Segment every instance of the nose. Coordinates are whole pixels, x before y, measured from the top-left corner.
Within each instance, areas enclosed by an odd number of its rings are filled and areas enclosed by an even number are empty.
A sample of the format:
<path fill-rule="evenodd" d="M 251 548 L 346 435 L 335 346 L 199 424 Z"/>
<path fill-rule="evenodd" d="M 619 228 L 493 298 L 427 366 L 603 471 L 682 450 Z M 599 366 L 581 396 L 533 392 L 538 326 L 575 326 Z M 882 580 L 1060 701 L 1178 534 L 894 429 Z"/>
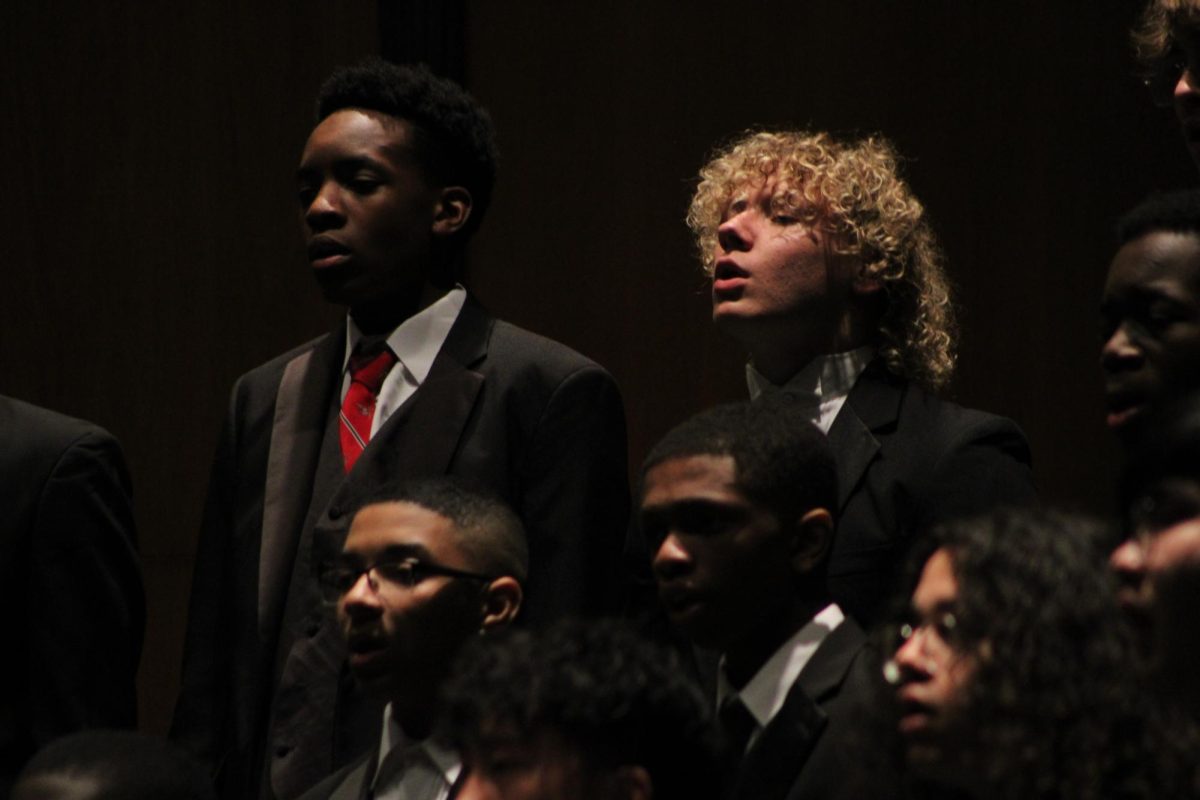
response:
<path fill-rule="evenodd" d="M 337 194 L 337 187 L 332 181 L 328 181 L 323 184 L 304 210 L 303 214 L 304 222 L 312 232 L 318 233 L 338 227 L 345 221 Z"/>
<path fill-rule="evenodd" d="M 926 628 L 922 627 L 914 631 L 910 637 L 901 643 L 890 661 L 898 668 L 899 680 L 906 682 L 929 679 L 936 670 L 936 666 L 929 658 L 925 652 L 923 642 Z"/>
<path fill-rule="evenodd" d="M 470 770 L 455 796 L 460 800 L 500 800 L 501 796 L 490 782 L 484 778 L 478 770 Z"/>
<path fill-rule="evenodd" d="M 692 564 L 690 556 L 677 535 L 672 532 L 668 532 L 653 557 L 652 566 L 656 577 L 660 580 L 669 580 L 683 576 L 690 571 Z"/>
<path fill-rule="evenodd" d="M 369 571 L 364 571 L 340 600 L 338 605 L 341 613 L 353 619 L 359 619 L 377 614 L 381 607 L 377 592 L 369 576 Z"/>
<path fill-rule="evenodd" d="M 750 249 L 753 240 L 752 233 L 746 219 L 746 212 L 742 211 L 729 217 L 718 226 L 717 233 L 718 244 L 724 252 L 744 251 Z"/>
<path fill-rule="evenodd" d="M 1119 578 L 1122 584 L 1134 587 L 1139 586 L 1144 579 L 1146 572 L 1146 556 L 1145 549 L 1140 541 L 1135 537 L 1131 537 L 1114 549 L 1109 558 L 1109 566 Z"/>
<path fill-rule="evenodd" d="M 1101 367 L 1108 372 L 1116 372 L 1137 369 L 1142 365 L 1143 353 L 1141 348 L 1128 333 L 1127 326 L 1123 323 L 1118 325 L 1102 346 L 1101 357 Z"/>
<path fill-rule="evenodd" d="M 1173 93 L 1174 99 L 1177 103 L 1184 100 L 1196 97 L 1197 80 L 1197 76 L 1193 75 L 1191 68 L 1187 66 L 1180 74 L 1175 84 Z"/>

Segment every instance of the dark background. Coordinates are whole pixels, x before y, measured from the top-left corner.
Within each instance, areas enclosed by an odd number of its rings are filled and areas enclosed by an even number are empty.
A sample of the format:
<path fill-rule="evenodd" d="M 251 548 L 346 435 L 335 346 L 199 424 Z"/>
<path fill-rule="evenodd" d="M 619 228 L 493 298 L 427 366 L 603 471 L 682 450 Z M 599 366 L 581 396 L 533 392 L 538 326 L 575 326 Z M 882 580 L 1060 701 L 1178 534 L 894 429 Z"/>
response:
<path fill-rule="evenodd" d="M 503 157 L 495 204 L 471 251 L 471 286 L 497 314 L 576 348 L 610 368 L 625 392 L 633 466 L 668 427 L 703 406 L 743 396 L 742 353 L 712 329 L 705 286 L 683 220 L 695 173 L 713 146 L 752 125 L 808 126 L 842 132 L 883 132 L 910 158 L 906 172 L 941 234 L 962 309 L 961 361 L 951 397 L 1017 419 L 1031 440 L 1039 486 L 1047 502 L 1107 512 L 1117 457 L 1102 424 L 1096 309 L 1117 216 L 1151 191 L 1192 185 L 1197 180 L 1169 110 L 1154 109 L 1134 75 L 1126 35 L 1141 3 L 1026 0 L 816 0 L 783 2 L 482 0 L 330 3 L 305 0 L 179 3 L 5 3 L 0 11 L 0 170 L 0 392 L 96 421 L 123 440 L 132 469 L 150 609 L 140 680 L 143 728 L 164 731 L 176 688 L 192 556 L 212 450 L 235 376 L 331 326 L 340 313 L 323 305 L 307 273 L 296 210 L 294 168 L 309 129 L 314 91 L 333 66 L 372 53 L 427 57 L 464 80 L 497 120 Z"/>

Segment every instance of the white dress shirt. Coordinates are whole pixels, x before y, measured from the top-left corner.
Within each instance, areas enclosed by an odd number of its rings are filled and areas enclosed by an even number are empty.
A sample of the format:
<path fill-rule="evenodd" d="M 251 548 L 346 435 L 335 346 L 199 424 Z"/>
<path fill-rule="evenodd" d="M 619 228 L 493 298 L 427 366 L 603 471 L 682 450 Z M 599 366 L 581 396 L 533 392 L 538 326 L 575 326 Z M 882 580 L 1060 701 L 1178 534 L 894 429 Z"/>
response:
<path fill-rule="evenodd" d="M 415 392 L 428 376 L 434 360 L 444 343 L 466 300 L 466 291 L 460 284 L 430 305 L 397 326 L 387 338 L 386 344 L 397 357 L 397 362 L 388 374 L 380 388 L 371 429 L 372 438 L 392 413 Z M 352 318 L 348 316 L 346 346 L 343 363 L 343 382 L 340 396 L 344 400 L 351 381 L 348 367 L 350 357 L 363 335 Z"/>
<path fill-rule="evenodd" d="M 783 393 L 796 398 L 807 419 L 827 435 L 848 394 L 863 371 L 875 355 L 874 347 L 866 346 L 850 351 L 818 356 L 781 386 L 774 384 L 755 369 L 751 363 L 746 365 L 746 377 L 751 400 L 756 400 L 765 394 Z"/>
<path fill-rule="evenodd" d="M 392 706 L 389 702 L 384 711 L 383 729 L 380 746 L 380 758 L 375 774 L 371 778 L 375 800 L 446 800 L 462 769 L 462 763 L 457 753 L 431 739 L 409 742 L 401 727 L 392 714 Z"/>
<path fill-rule="evenodd" d="M 726 677 L 723 657 L 718 672 L 717 695 L 717 709 L 721 706 L 729 696 L 736 695 L 746 707 L 758 724 L 758 728 L 748 741 L 747 748 L 752 746 L 759 733 L 783 707 L 789 692 L 801 672 L 825 638 L 845 620 L 844 614 L 836 604 L 829 604 L 782 645 L 775 652 L 740 690 L 735 689 Z"/>

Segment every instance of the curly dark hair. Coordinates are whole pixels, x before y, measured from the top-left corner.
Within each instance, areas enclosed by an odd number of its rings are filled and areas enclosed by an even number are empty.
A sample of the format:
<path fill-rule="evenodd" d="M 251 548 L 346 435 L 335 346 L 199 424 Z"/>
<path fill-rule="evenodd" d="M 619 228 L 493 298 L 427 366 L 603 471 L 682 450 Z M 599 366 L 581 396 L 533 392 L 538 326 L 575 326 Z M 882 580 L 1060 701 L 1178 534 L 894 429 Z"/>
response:
<path fill-rule="evenodd" d="M 1082 517 L 1034 510 L 1008 510 L 940 526 L 924 543 L 910 570 L 911 587 L 929 555 L 941 548 L 949 554 L 958 586 L 956 648 L 976 654 L 976 667 L 963 699 L 974 730 L 971 767 L 1003 797 L 1094 799 L 1120 797 L 1158 797 L 1162 772 L 1154 767 L 1154 727 L 1137 672 L 1136 639 L 1117 608 L 1114 581 L 1106 566 L 1108 531 L 1098 523 Z"/>
<path fill-rule="evenodd" d="M 618 621 L 564 621 L 540 633 L 514 629 L 470 643 L 459 656 L 454 673 L 445 689 L 445 734 L 463 753 L 481 753 L 508 742 L 524 741 L 549 732 L 581 756 L 587 765 L 604 770 L 630 764 L 643 767 L 652 779 L 654 797 L 672 800 L 715 798 L 721 787 L 716 768 L 716 740 L 708 708 L 698 687 L 688 679 L 678 654 L 640 638 Z"/>
<path fill-rule="evenodd" d="M 478 228 L 489 205 L 495 181 L 498 152 L 493 124 L 487 112 L 460 86 L 451 80 L 436 76 L 424 65 L 400 66 L 375 57 L 335 70 L 322 86 L 316 103 L 316 116 L 319 121 L 342 109 L 353 108 L 377 111 L 406 121 L 412 126 L 414 154 L 428 178 L 442 186 L 456 185 L 466 187 L 472 198 L 472 212 L 458 237 L 464 241 Z"/>

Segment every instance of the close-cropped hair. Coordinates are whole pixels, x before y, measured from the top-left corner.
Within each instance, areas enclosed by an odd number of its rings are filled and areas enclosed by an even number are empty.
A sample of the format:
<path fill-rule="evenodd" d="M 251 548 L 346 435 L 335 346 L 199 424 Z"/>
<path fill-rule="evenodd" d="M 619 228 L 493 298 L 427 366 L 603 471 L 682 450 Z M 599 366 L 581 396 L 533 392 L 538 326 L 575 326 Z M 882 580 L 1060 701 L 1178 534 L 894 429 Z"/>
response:
<path fill-rule="evenodd" d="M 704 694 L 690 679 L 678 653 L 641 638 L 617 620 L 583 621 L 567 620 L 541 632 L 511 629 L 468 643 L 456 661 L 456 668 L 445 690 L 445 726 L 448 739 L 464 753 L 486 753 L 509 744 L 533 741 L 548 734 L 575 751 L 589 768 L 606 770 L 639 765 L 651 776 L 654 798 L 665 800 L 715 800 L 720 790 L 716 739 Z"/>
<path fill-rule="evenodd" d="M 1169 105 L 1175 84 L 1182 73 L 1186 60 L 1183 54 L 1181 38 L 1185 35 L 1200 36 L 1200 0 L 1149 0 L 1139 21 L 1132 31 L 1131 38 L 1139 71 L 1158 102 Z"/>
<path fill-rule="evenodd" d="M 1122 216 L 1117 225 L 1117 239 L 1120 246 L 1148 234 L 1160 231 L 1200 235 L 1200 189 L 1188 189 L 1170 192 L 1153 194 Z"/>
<path fill-rule="evenodd" d="M 458 540 L 474 569 L 495 577 L 510 576 L 524 582 L 528 575 L 529 557 L 525 530 L 520 520 L 504 501 L 489 492 L 449 477 L 383 484 L 361 498 L 356 507 L 356 513 L 367 506 L 385 503 L 410 503 L 440 515 L 451 522 Z"/>
<path fill-rule="evenodd" d="M 375 57 L 335 70 L 322 86 L 318 95 L 316 115 L 318 122 L 340 110 L 352 108 L 376 111 L 410 123 L 414 156 L 428 178 L 439 186 L 463 186 L 472 197 L 471 214 L 459 235 L 464 241 L 478 228 L 489 205 L 495 181 L 498 153 L 494 128 L 490 117 L 474 98 L 455 82 L 435 75 L 424 65 L 400 66 Z"/>
<path fill-rule="evenodd" d="M 643 488 L 647 471 L 664 461 L 699 455 L 730 456 L 734 462 L 736 486 L 747 497 L 768 510 L 781 522 L 795 521 L 811 509 L 822 508 L 833 513 L 837 507 L 837 484 L 835 463 L 830 444 L 818 428 L 806 420 L 797 402 L 790 395 L 767 395 L 757 401 L 720 405 L 695 415 L 671 430 L 657 443 L 645 460 L 641 474 Z"/>
<path fill-rule="evenodd" d="M 971 768 L 1002 797 L 1056 798 L 1163 797 L 1150 789 L 1151 782 L 1168 778 L 1153 764 L 1155 729 L 1138 674 L 1137 642 L 1117 604 L 1115 583 L 1105 559 L 1113 539 L 1106 527 L 1084 517 L 1037 510 L 1006 510 L 942 525 L 925 538 L 910 567 L 909 596 L 929 555 L 941 548 L 948 553 L 956 584 L 954 647 L 963 654 L 974 653 L 975 668 L 964 689 L 962 705 L 971 722 Z"/>
<path fill-rule="evenodd" d="M 715 267 L 718 229 L 731 203 L 742 193 L 767 181 L 774 185 L 773 205 L 830 235 L 842 249 L 861 258 L 863 276 L 881 281 L 887 304 L 878 325 L 879 351 L 891 371 L 932 390 L 940 388 L 950 379 L 955 363 L 955 317 L 943 256 L 923 207 L 899 174 L 899 158 L 891 142 L 879 137 L 842 141 L 819 131 L 750 132 L 722 149 L 700 170 L 700 179 L 686 219 L 695 237 L 704 269 L 711 276 Z"/>

